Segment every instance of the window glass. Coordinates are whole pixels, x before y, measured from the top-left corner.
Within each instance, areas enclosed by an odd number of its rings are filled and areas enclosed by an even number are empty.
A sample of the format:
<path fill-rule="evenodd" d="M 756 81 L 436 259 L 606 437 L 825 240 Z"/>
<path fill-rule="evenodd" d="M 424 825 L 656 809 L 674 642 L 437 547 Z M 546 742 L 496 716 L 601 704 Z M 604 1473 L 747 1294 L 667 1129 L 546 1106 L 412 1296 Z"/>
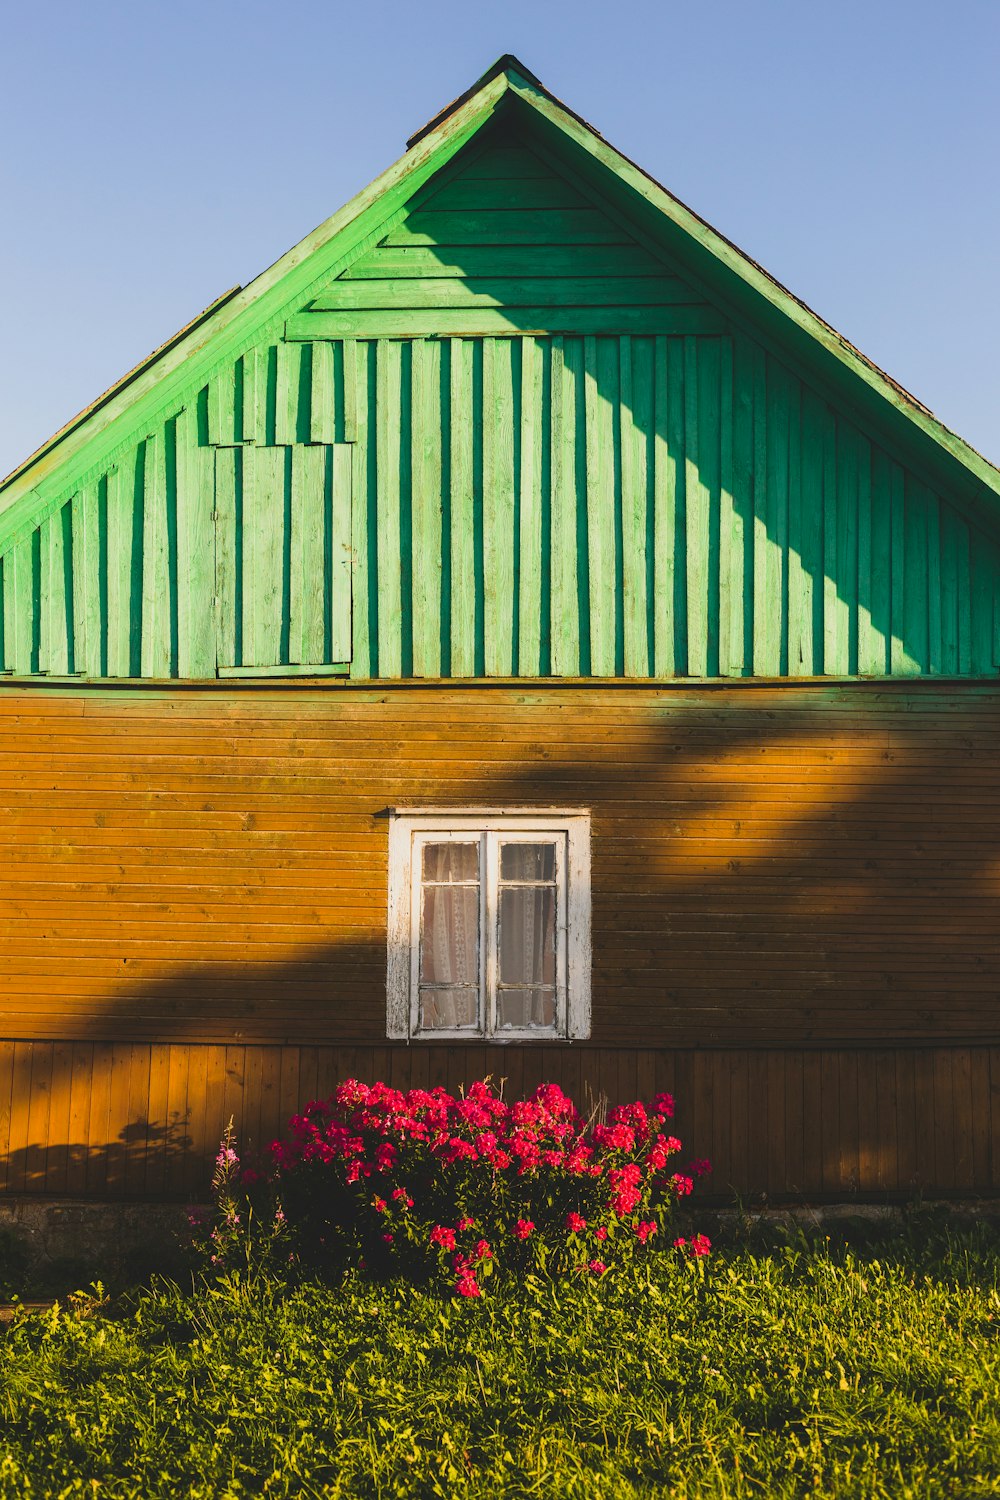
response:
<path fill-rule="evenodd" d="M 481 961 L 479 843 L 440 842 L 423 845 L 419 948 L 420 1028 L 439 1029 L 472 1028 L 478 1024 Z"/>

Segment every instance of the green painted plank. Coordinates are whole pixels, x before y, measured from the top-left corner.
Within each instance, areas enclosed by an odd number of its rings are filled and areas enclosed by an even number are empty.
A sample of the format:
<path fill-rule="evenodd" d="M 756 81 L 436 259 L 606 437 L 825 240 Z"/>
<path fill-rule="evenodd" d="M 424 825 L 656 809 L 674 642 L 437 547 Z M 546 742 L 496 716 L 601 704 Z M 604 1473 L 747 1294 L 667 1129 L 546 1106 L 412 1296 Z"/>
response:
<path fill-rule="evenodd" d="M 798 465 L 799 502 L 797 508 L 797 535 L 794 539 L 799 559 L 799 625 L 797 637 L 789 636 L 790 663 L 794 660 L 799 676 L 817 676 L 823 673 L 824 643 L 824 516 L 823 401 L 812 389 L 803 386 L 800 397 L 800 423 Z M 796 470 L 790 466 L 790 483 L 796 483 Z"/>
<path fill-rule="evenodd" d="M 341 676 L 350 676 L 351 666 L 350 661 L 333 663 L 313 664 L 285 663 L 272 666 L 219 666 L 218 673 L 219 678 L 267 678 Z"/>
<path fill-rule="evenodd" d="M 377 452 L 378 612 L 378 659 L 380 677 L 399 677 L 402 669 L 401 481 L 400 447 L 401 419 L 401 348 L 398 343 L 380 341 L 377 350 Z"/>
<path fill-rule="evenodd" d="M 687 393 L 686 376 L 687 352 L 685 340 L 670 338 L 667 342 L 668 374 L 668 441 L 670 449 L 677 456 L 673 538 L 674 557 L 673 621 L 675 663 L 673 670 L 678 675 L 688 675 L 691 671 L 689 652 L 687 522 L 688 495 L 687 490 Z"/>
<path fill-rule="evenodd" d="M 706 512 L 705 539 L 706 671 L 709 676 L 719 676 L 720 563 L 719 542 L 721 509 L 720 494 L 720 455 L 721 451 L 720 394 L 721 342 L 714 339 L 699 341 L 697 362 L 698 454 L 697 464 L 700 488 L 704 491 Z"/>
<path fill-rule="evenodd" d="M 376 346 L 366 343 L 358 346 L 355 373 L 356 440 L 350 451 L 351 555 L 350 564 L 350 598 L 352 602 L 351 638 L 351 675 L 362 679 L 378 675 L 377 474 L 376 425 L 374 414 Z"/>
<path fill-rule="evenodd" d="M 619 345 L 619 397 L 617 413 L 620 460 L 622 667 L 625 677 L 646 677 L 651 672 L 649 629 L 647 543 L 650 531 L 646 463 L 646 440 L 652 424 L 652 350 L 650 341 L 624 336 Z"/>
<path fill-rule="evenodd" d="M 870 641 L 872 670 L 875 675 L 884 675 L 890 671 L 892 578 L 891 571 L 891 486 L 888 457 L 881 449 L 873 447 L 871 457 L 871 508 Z"/>
<path fill-rule="evenodd" d="M 330 517 L 329 636 L 326 647 L 328 661 L 334 663 L 350 661 L 352 654 L 352 564 L 354 447 L 346 444 L 335 444 L 329 448 L 328 471 Z"/>
<path fill-rule="evenodd" d="M 774 646 L 776 635 L 774 616 L 781 606 L 768 591 L 774 570 L 771 554 L 774 544 L 769 526 L 768 503 L 768 407 L 769 401 L 767 356 L 759 346 L 753 345 L 751 367 L 748 373 L 752 395 L 752 450 L 751 469 L 753 492 L 753 675 L 774 676 L 778 665 Z"/>
<path fill-rule="evenodd" d="M 573 676 L 585 674 L 588 666 L 581 658 L 581 618 L 578 567 L 578 535 L 580 506 L 577 443 L 578 419 L 578 387 L 582 382 L 582 343 L 575 339 L 553 340 L 551 371 L 551 454 L 552 600 L 551 605 L 552 671 L 555 676 Z"/>
<path fill-rule="evenodd" d="M 732 341 L 728 339 L 721 341 L 719 350 L 718 419 L 719 444 L 718 517 L 718 671 L 720 676 L 735 677 L 742 675 L 743 659 L 743 589 L 744 515 L 737 507 L 734 451 L 735 353 Z"/>
<path fill-rule="evenodd" d="M 722 586 L 730 600 L 728 627 L 729 648 L 728 669 L 724 665 L 720 645 L 720 670 L 725 675 L 739 676 L 753 672 L 755 531 L 753 472 L 754 442 L 754 349 L 743 335 L 737 335 L 732 343 L 731 470 L 732 501 L 731 510 L 731 540 L 728 550 L 728 566 L 724 572 Z"/>
<path fill-rule="evenodd" d="M 135 524 L 135 449 L 121 458 L 118 466 L 107 475 L 107 675 L 111 677 L 128 677 L 132 670 L 131 637 L 133 544 Z"/>
<path fill-rule="evenodd" d="M 242 471 L 244 451 L 223 447 L 215 455 L 215 570 L 217 665 L 219 670 L 236 666 L 242 659 L 242 606 L 240 594 L 241 570 L 239 566 L 242 541 Z"/>
<path fill-rule="evenodd" d="M 528 214 L 513 210 L 473 212 L 453 211 L 434 212 L 422 211 L 413 214 L 393 228 L 383 242 L 391 246 L 419 245 L 534 244 L 567 243 L 592 244 L 631 243 L 631 237 L 597 208 L 580 209 L 558 209 L 536 214 Z"/>
<path fill-rule="evenodd" d="M 890 675 L 912 675 L 914 664 L 907 653 L 905 614 L 905 473 L 896 462 L 890 462 L 888 496 L 890 516 L 890 616 L 891 630 L 890 653 Z"/>
<path fill-rule="evenodd" d="M 971 587 L 971 553 L 973 538 L 971 529 L 962 517 L 960 522 L 956 552 L 956 581 L 958 600 L 958 675 L 968 675 L 972 672 Z"/>
<path fill-rule="evenodd" d="M 75 670 L 91 677 L 104 676 L 102 585 L 100 577 L 101 544 L 98 485 L 93 483 L 83 488 L 72 500 L 73 553 L 73 587 Z"/>
<path fill-rule="evenodd" d="M 38 532 L 34 531 L 4 554 L 4 583 L 5 607 L 9 599 L 9 607 L 5 614 L 5 667 L 19 675 L 28 675 L 38 670 L 38 642 L 40 621 L 38 615 L 39 590 L 36 585 L 36 555 L 39 549 Z"/>
<path fill-rule="evenodd" d="M 13 671 L 13 634 L 16 628 L 14 611 L 13 566 L 7 560 L 8 554 L 0 556 L 0 621 L 0 668 L 5 672 Z"/>
<path fill-rule="evenodd" d="M 873 511 L 872 477 L 873 460 L 870 442 L 863 438 L 859 442 L 857 475 L 858 553 L 857 642 L 857 670 L 860 675 L 877 676 L 885 670 L 885 637 L 878 625 L 879 606 L 875 603 L 874 583 L 876 538 Z"/>
<path fill-rule="evenodd" d="M 786 599 L 785 669 L 790 676 L 812 675 L 814 636 L 814 575 L 807 562 L 813 541 L 812 516 L 803 513 L 805 503 L 811 504 L 812 498 L 805 495 L 802 484 L 805 406 L 807 393 L 797 379 L 789 377 L 786 384 L 788 413 L 786 496 Z"/>
<path fill-rule="evenodd" d="M 452 336 L 498 337 L 522 334 L 635 334 L 716 335 L 726 332 L 726 320 L 714 309 L 706 306 L 596 307 L 528 307 L 518 308 L 444 308 L 440 310 L 389 310 L 309 311 L 293 315 L 285 324 L 285 337 L 290 343 L 341 338 L 422 338 Z"/>
<path fill-rule="evenodd" d="M 913 672 L 925 672 L 928 666 L 927 559 L 926 492 L 921 484 L 907 472 L 904 488 L 905 543 L 904 608 L 905 649 Z"/>
<path fill-rule="evenodd" d="M 216 669 L 214 593 L 215 570 L 214 547 L 214 449 L 198 447 L 195 411 L 189 407 L 178 414 L 176 421 L 176 486 L 178 606 L 178 676 L 197 678 L 214 676 Z"/>
<path fill-rule="evenodd" d="M 542 212 L 590 208 L 587 199 L 565 179 L 549 176 L 544 178 L 524 179 L 479 179 L 459 177 L 420 200 L 418 212 L 421 216 L 453 211 L 467 211 L 475 213 L 491 213 L 495 211 Z"/>
<path fill-rule="evenodd" d="M 328 443 L 336 440 L 334 393 L 334 349 L 331 343 L 324 341 L 311 345 L 312 357 L 310 400 L 310 438 L 313 443 Z"/>
<path fill-rule="evenodd" d="M 976 528 L 970 552 L 970 666 L 972 673 L 994 675 L 993 627 L 996 551 Z"/>
<path fill-rule="evenodd" d="M 343 424 L 342 440 L 346 442 L 356 441 L 357 432 L 357 375 L 359 355 L 357 341 L 353 339 L 345 339 L 342 345 Z"/>
<path fill-rule="evenodd" d="M 510 340 L 485 340 L 483 347 L 483 541 L 485 675 L 506 677 L 513 673 L 515 570 L 514 541 L 515 537 L 514 514 L 515 481 L 514 462 L 513 350 Z"/>
<path fill-rule="evenodd" d="M 413 582 L 413 669 L 415 676 L 436 678 L 441 675 L 442 657 L 441 593 L 444 538 L 442 530 L 442 474 L 441 345 L 433 341 L 415 343 L 412 352 L 412 414 L 411 437 Z"/>
<path fill-rule="evenodd" d="M 678 277 L 597 278 L 567 275 L 559 277 L 458 278 L 340 281 L 333 282 L 312 300 L 307 313 L 326 311 L 435 309 L 573 308 L 622 306 L 649 307 L 664 305 L 700 305 L 704 302 Z"/>
<path fill-rule="evenodd" d="M 72 556 L 71 505 L 67 502 L 43 522 L 43 538 L 42 556 L 46 563 L 46 572 L 43 576 L 45 591 L 42 603 L 44 628 L 45 652 L 40 665 L 51 674 L 64 675 L 73 670 Z"/>
<path fill-rule="evenodd" d="M 38 624 L 37 672 L 47 672 L 49 668 L 49 638 L 52 621 L 49 594 L 49 556 L 51 529 L 49 516 L 42 521 L 36 531 L 38 560 L 36 573 L 34 606 L 37 612 Z"/>
<path fill-rule="evenodd" d="M 544 447 L 543 438 L 545 413 L 544 392 L 546 351 L 542 343 L 529 337 L 524 339 L 522 347 L 520 428 L 519 517 L 518 659 L 515 665 L 519 675 L 534 676 L 546 673 L 548 663 L 543 660 L 542 624 L 543 599 L 543 521 Z"/>
<path fill-rule="evenodd" d="M 279 342 L 276 349 L 274 440 L 276 444 L 291 444 L 296 442 L 298 433 L 298 410 L 301 358 L 303 351 L 297 346 Z"/>
<path fill-rule="evenodd" d="M 854 675 L 857 671 L 858 530 L 858 433 L 854 426 L 838 421 L 837 490 L 838 519 L 837 552 L 837 655 L 845 675 Z"/>
<path fill-rule="evenodd" d="M 228 359 L 213 373 L 208 386 L 208 441 L 215 445 L 230 445 L 238 440 L 236 432 L 235 381 L 236 375 L 234 363 Z"/>
<path fill-rule="evenodd" d="M 244 638 L 243 665 L 273 665 L 289 660 L 291 545 L 291 454 L 287 448 L 268 446 L 246 451 L 244 458 L 244 483 L 248 471 L 252 473 L 252 506 L 248 509 L 244 487 L 244 559 L 249 555 L 252 563 L 244 565 Z"/>
<path fill-rule="evenodd" d="M 653 435 L 652 454 L 653 476 L 653 542 L 654 564 L 653 591 L 653 674 L 658 677 L 671 677 L 676 671 L 674 624 L 675 569 L 678 565 L 675 521 L 678 456 L 670 441 L 669 412 L 669 386 L 670 372 L 667 339 L 660 337 L 653 342 Z"/>
<path fill-rule="evenodd" d="M 146 438 L 143 466 L 143 552 L 140 659 L 142 675 L 152 678 L 165 678 L 171 676 L 170 581 L 166 457 L 164 429 L 160 427 Z"/>
<path fill-rule="evenodd" d="M 964 530 L 964 525 L 949 506 L 943 504 L 940 515 L 941 549 L 941 669 L 944 674 L 955 675 L 958 671 L 958 620 L 959 600 L 957 587 L 958 575 L 958 549 L 960 533 Z"/>
<path fill-rule="evenodd" d="M 788 374 L 780 365 L 768 358 L 765 366 L 766 390 L 766 446 L 765 519 L 766 547 L 764 609 L 761 622 L 764 630 L 764 657 L 769 675 L 782 675 L 788 668 L 788 576 L 790 382 Z"/>
<path fill-rule="evenodd" d="M 925 487 L 924 494 L 926 533 L 927 587 L 926 594 L 928 649 L 926 670 L 933 674 L 941 674 L 941 653 L 940 504 L 937 495 Z M 992 595 L 990 591 L 986 612 L 989 618 L 990 637 L 992 633 Z M 992 642 L 990 639 L 986 652 L 987 658 L 992 659 Z"/>
<path fill-rule="evenodd" d="M 449 465 L 451 534 L 450 538 L 451 616 L 450 622 L 451 672 L 455 677 L 475 676 L 477 630 L 474 502 L 473 443 L 477 417 L 473 404 L 473 344 L 467 340 L 452 340 L 449 347 L 450 395 Z"/>
<path fill-rule="evenodd" d="M 326 446 L 295 445 L 290 451 L 291 483 L 288 661 L 297 664 L 320 664 L 327 660 L 325 627 L 331 583 L 331 561 L 328 551 L 328 454 Z"/>
<path fill-rule="evenodd" d="M 847 668 L 839 653 L 841 601 L 838 594 L 838 530 L 839 524 L 837 470 L 837 433 L 836 420 L 832 411 L 824 406 L 821 425 L 821 445 L 823 469 L 823 511 L 824 523 L 823 546 L 823 623 L 824 627 L 823 648 L 823 675 L 843 675 Z"/>
<path fill-rule="evenodd" d="M 333 289 L 361 279 L 392 280 L 403 278 L 561 278 L 566 277 L 599 278 L 664 277 L 664 263 L 633 243 L 612 246 L 590 245 L 508 245 L 501 244 L 454 247 L 413 245 L 401 247 L 379 246 L 351 264 L 323 295 L 329 295 Z M 698 300 L 692 289 L 683 300 Z"/>
<path fill-rule="evenodd" d="M 244 442 L 265 443 L 267 439 L 267 428 L 268 384 L 267 380 L 268 352 L 267 347 L 251 349 L 245 352 L 242 359 L 243 375 L 242 379 L 243 401 L 241 437 Z"/>
<path fill-rule="evenodd" d="M 580 438 L 584 456 L 586 480 L 586 564 L 588 581 L 590 670 L 594 675 L 607 676 L 613 674 L 615 604 L 613 571 L 615 540 L 614 454 L 610 442 L 610 414 L 606 386 L 602 387 L 603 370 L 598 372 L 598 351 L 603 352 L 604 343 L 591 336 L 583 340 L 584 412 Z"/>
<path fill-rule="evenodd" d="M 686 517 L 684 544 L 685 555 L 688 675 L 708 676 L 708 584 L 709 494 L 701 468 L 700 422 L 704 421 L 707 441 L 712 414 L 700 412 L 699 362 L 705 351 L 694 339 L 686 339 L 684 345 L 684 442 Z"/>

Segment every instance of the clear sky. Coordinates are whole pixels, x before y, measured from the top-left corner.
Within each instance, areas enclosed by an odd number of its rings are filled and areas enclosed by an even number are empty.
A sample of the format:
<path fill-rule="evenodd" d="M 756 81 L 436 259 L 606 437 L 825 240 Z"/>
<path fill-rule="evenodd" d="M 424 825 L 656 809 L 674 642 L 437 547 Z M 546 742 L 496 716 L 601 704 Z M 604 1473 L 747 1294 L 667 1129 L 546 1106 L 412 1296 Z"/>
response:
<path fill-rule="evenodd" d="M 0 474 L 7 472 L 58 427 L 225 289 L 246 283 L 402 153 L 406 137 L 506 51 L 515 52 L 561 98 L 795 292 L 995 463 L 1000 458 L 1000 0 L 612 0 L 504 0 L 499 4 L 341 0 L 0 0 L 3 82 L 0 92 L 0 273 L 4 290 L 0 343 Z"/>

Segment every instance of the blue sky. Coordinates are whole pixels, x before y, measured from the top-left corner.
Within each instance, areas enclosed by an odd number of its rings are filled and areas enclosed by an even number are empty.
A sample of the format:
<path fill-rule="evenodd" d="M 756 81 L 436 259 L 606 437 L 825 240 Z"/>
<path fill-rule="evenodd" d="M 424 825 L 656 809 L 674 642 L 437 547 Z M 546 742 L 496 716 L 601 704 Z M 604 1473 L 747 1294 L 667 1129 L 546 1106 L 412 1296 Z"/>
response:
<path fill-rule="evenodd" d="M 469 84 L 503 51 L 515 52 L 559 96 L 818 311 L 995 463 L 1000 461 L 1000 0 L 832 0 L 816 3 L 644 0 L 504 0 L 503 5 L 297 0 L 128 0 L 0 0 L 5 65 L 0 104 L 0 270 L 4 292 L 0 365 L 0 473 L 5 473 L 84 405 L 229 286 L 246 283 L 399 155 L 407 135 Z"/>

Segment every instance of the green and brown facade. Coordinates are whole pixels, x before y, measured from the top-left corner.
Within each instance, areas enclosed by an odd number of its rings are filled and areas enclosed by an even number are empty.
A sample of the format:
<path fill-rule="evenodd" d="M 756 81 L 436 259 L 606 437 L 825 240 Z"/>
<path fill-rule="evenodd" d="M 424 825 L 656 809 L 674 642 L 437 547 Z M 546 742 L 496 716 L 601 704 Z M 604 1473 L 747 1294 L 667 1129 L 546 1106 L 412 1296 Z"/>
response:
<path fill-rule="evenodd" d="M 686 1142 L 716 1163 L 715 1191 L 815 1197 L 1000 1191 L 1000 761 L 1000 475 L 788 293 L 551 97 L 521 65 L 507 58 L 413 142 L 398 164 L 249 287 L 228 296 L 67 428 L 0 487 L 0 1174 L 9 1192 L 164 1197 L 196 1193 L 227 1117 L 255 1147 L 299 1104 L 350 1074 L 455 1086 L 485 1073 L 626 1097 L 666 1086 L 677 1092 Z M 416 838 L 476 846 L 478 864 L 390 868 L 400 818 Z M 573 854 L 574 816 L 587 816 L 589 869 Z M 502 924 L 532 956 L 514 979 Z M 418 950 L 432 921 L 440 953 L 425 964 Z"/>

